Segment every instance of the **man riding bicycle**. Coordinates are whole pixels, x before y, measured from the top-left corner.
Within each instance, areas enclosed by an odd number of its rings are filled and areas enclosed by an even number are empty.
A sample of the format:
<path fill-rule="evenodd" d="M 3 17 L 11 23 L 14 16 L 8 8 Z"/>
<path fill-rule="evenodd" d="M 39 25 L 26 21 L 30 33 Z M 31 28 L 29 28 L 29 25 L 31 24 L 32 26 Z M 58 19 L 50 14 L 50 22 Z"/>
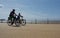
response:
<path fill-rule="evenodd" d="M 15 10 L 14 8 L 10 13 L 9 16 L 11 20 L 12 24 L 11 25 L 13 24 L 15 19 L 16 19 L 16 15 Z M 13 20 L 12 21 L 12 19 L 13 19 Z"/>
<path fill-rule="evenodd" d="M 11 19 L 12 24 L 13 24 L 15 20 L 20 20 L 20 17 L 24 17 L 20 15 L 22 14 L 19 13 L 18 16 L 15 12 L 15 9 L 14 9 L 10 12 L 9 16 Z M 17 15 L 17 19 L 16 17 Z M 13 20 L 12 21 L 12 19 L 13 19 Z"/>
<path fill-rule="evenodd" d="M 8 25 L 13 25 L 14 22 L 16 25 L 17 26 L 21 25 L 19 24 L 25 25 L 26 24 L 26 20 L 24 19 L 23 18 L 24 17 L 20 15 L 22 14 L 19 13 L 18 16 L 15 12 L 15 9 L 13 9 L 10 13 L 7 21 Z M 22 17 L 22 18 L 21 18 L 19 17 Z"/>

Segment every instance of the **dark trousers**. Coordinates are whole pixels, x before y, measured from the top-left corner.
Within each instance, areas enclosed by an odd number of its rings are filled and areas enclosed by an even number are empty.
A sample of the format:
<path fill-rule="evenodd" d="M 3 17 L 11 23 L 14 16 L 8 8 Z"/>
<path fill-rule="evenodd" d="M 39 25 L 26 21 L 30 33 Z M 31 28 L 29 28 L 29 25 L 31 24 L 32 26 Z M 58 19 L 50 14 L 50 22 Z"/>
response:
<path fill-rule="evenodd" d="M 16 22 L 16 17 L 12 17 L 14 18 L 11 18 L 12 23 L 11 24 L 12 26 L 15 20 Z"/>

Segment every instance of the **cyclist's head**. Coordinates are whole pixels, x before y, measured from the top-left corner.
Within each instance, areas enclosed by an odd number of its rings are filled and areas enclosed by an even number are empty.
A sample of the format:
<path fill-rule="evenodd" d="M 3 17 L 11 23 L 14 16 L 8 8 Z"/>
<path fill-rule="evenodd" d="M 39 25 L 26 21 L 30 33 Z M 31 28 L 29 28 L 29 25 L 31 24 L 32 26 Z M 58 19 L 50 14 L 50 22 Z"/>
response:
<path fill-rule="evenodd" d="M 15 9 L 12 10 L 15 11 Z"/>

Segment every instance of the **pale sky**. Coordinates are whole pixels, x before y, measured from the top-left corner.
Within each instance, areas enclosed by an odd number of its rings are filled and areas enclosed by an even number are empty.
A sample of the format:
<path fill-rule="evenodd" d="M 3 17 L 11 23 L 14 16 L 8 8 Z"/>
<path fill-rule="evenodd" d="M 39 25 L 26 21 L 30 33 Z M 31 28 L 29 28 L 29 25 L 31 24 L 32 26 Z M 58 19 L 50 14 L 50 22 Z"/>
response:
<path fill-rule="evenodd" d="M 0 0 L 0 19 L 3 18 L 7 19 L 7 18 L 9 14 L 12 9 L 16 9 L 16 13 L 18 14 L 19 12 L 23 15 L 25 19 L 47 19 L 47 18 L 51 20 L 53 19 L 54 20 L 59 20 L 60 18 L 60 0 Z"/>

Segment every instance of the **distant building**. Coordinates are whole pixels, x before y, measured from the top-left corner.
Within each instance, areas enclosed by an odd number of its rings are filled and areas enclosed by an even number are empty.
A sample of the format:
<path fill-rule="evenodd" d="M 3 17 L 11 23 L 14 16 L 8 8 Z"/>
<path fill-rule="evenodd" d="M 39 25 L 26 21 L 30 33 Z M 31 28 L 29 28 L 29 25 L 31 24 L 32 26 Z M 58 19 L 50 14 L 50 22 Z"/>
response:
<path fill-rule="evenodd" d="M 3 23 L 5 20 L 6 19 L 0 19 L 0 23 Z"/>

